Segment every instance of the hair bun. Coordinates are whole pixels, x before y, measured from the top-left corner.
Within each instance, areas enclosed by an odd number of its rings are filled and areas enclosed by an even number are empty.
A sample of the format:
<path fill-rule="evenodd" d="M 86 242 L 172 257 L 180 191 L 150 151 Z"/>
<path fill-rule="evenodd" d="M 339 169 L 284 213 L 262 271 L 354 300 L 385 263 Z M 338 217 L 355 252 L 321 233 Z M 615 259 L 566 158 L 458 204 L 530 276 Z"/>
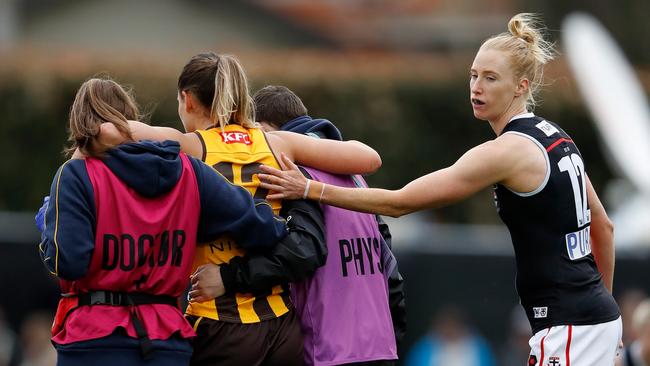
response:
<path fill-rule="evenodd" d="M 521 13 L 516 15 L 511 18 L 508 24 L 508 29 L 512 36 L 521 39 L 531 46 L 537 43 L 541 36 L 538 29 L 534 26 L 537 21 L 534 15 L 529 13 Z"/>

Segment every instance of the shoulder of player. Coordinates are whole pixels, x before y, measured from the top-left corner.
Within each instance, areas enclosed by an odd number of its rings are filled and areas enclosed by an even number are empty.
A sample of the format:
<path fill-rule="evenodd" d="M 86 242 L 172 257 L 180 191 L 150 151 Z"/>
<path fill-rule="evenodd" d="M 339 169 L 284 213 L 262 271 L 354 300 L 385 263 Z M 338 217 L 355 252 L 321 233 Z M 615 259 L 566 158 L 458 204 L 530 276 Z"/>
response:
<path fill-rule="evenodd" d="M 273 152 L 279 159 L 279 153 L 284 153 L 290 156 L 293 156 L 292 151 L 292 147 L 295 143 L 294 141 L 296 136 L 301 137 L 303 136 L 292 132 L 284 131 L 273 131 L 269 132 L 263 132 L 266 137 L 267 142 L 270 148 Z"/>
<path fill-rule="evenodd" d="M 61 195 L 66 196 L 76 196 L 80 194 L 84 196 L 89 201 L 93 199 L 93 186 L 85 159 L 70 159 L 61 165 L 53 179 L 51 189 L 52 202 L 56 202 Z"/>
<path fill-rule="evenodd" d="M 509 173 L 518 172 L 529 169 L 536 164 L 542 164 L 546 152 L 542 145 L 532 137 L 527 135 L 516 133 L 506 133 L 493 140 L 499 147 L 499 152 L 494 154 L 499 156 L 499 164 L 506 167 Z"/>
<path fill-rule="evenodd" d="M 481 155 L 481 157 L 487 160 L 498 162 L 506 161 L 513 158 L 513 152 L 515 152 L 518 146 L 518 141 L 514 141 L 508 138 L 504 140 L 501 136 L 493 140 L 490 140 L 481 144 L 469 151 Z"/>
<path fill-rule="evenodd" d="M 518 167 L 520 163 L 526 161 L 526 157 L 535 149 L 539 150 L 533 142 L 524 137 L 514 135 L 503 135 L 493 140 L 488 141 L 473 148 L 468 154 L 474 155 L 477 159 L 473 159 L 485 169 L 501 172 L 502 174 L 507 176 L 509 171 Z"/>
<path fill-rule="evenodd" d="M 86 160 L 84 159 L 73 158 L 63 163 L 60 167 L 57 175 L 59 180 L 64 181 L 72 181 L 87 180 L 88 175 L 87 170 L 86 164 Z"/>
<path fill-rule="evenodd" d="M 205 147 L 205 143 L 204 138 L 200 131 L 196 130 L 198 131 L 183 133 L 180 138 L 182 140 L 180 142 L 182 151 L 191 156 L 200 159 L 204 159 Z"/>
<path fill-rule="evenodd" d="M 289 143 L 297 138 L 301 137 L 302 135 L 293 132 L 287 131 L 268 131 L 270 132 L 265 132 L 267 139 L 271 139 L 281 141 L 287 142 Z"/>
<path fill-rule="evenodd" d="M 522 134 L 523 133 L 505 133 L 493 140 L 500 148 L 500 149 L 510 153 L 517 152 L 517 154 L 512 155 L 520 155 L 528 151 L 536 151 L 540 149 L 539 145 L 535 141 L 534 137 Z"/>

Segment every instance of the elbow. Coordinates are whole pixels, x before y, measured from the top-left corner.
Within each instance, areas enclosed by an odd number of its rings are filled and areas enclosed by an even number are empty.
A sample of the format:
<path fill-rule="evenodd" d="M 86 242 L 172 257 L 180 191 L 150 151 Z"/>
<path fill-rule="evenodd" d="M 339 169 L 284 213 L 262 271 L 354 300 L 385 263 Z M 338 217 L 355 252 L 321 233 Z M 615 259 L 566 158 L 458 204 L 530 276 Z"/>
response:
<path fill-rule="evenodd" d="M 378 152 L 364 144 L 358 141 L 351 140 L 350 143 L 363 146 L 363 154 L 359 155 L 364 157 L 364 159 L 358 159 L 365 162 L 364 166 L 359 169 L 363 171 L 358 172 L 364 174 L 372 174 L 376 172 L 382 165 L 382 161 L 381 157 Z"/>
<path fill-rule="evenodd" d="M 614 223 L 608 218 L 606 218 L 606 219 L 603 226 L 604 226 L 604 230 L 606 230 L 607 234 L 611 235 L 612 237 L 614 234 Z"/>
<path fill-rule="evenodd" d="M 396 191 L 391 191 L 387 197 L 386 195 L 386 200 L 388 204 L 386 206 L 384 212 L 380 212 L 380 214 L 389 216 L 394 218 L 398 218 L 400 217 L 418 210 L 418 208 L 413 204 L 413 200 L 411 200 L 406 197 L 403 189 Z"/>
<path fill-rule="evenodd" d="M 234 235 L 235 240 L 242 248 L 247 249 L 259 248 L 261 249 L 274 247 L 276 243 L 285 238 L 289 232 L 287 227 L 286 222 L 283 218 L 274 215 L 269 204 L 265 202 L 260 202 L 255 205 L 257 211 L 255 215 L 251 215 L 256 219 L 250 221 L 246 224 L 241 224 L 236 230 L 229 232 Z"/>
<path fill-rule="evenodd" d="M 396 205 L 389 207 L 383 214 L 394 218 L 398 218 L 404 215 L 408 214 L 412 212 L 408 207 L 401 205 Z"/>
<path fill-rule="evenodd" d="M 396 211 L 388 215 L 389 216 L 395 218 L 400 218 L 402 216 L 407 214 L 409 212 L 401 211 Z"/>
<path fill-rule="evenodd" d="M 288 268 L 290 275 L 290 282 L 300 282 L 309 278 L 313 277 L 316 271 L 320 266 L 315 265 L 315 263 L 311 263 L 314 265 L 304 265 L 298 268 L 294 267 L 295 268 Z"/>
<path fill-rule="evenodd" d="M 402 216 L 403 216 L 404 213 L 400 210 L 394 208 L 390 208 L 379 214 L 387 216 L 394 218 L 398 218 Z"/>
<path fill-rule="evenodd" d="M 610 245 L 614 245 L 614 225 L 612 221 L 606 216 L 600 217 L 596 220 L 592 221 L 591 226 L 591 232 L 592 246 Z"/>
<path fill-rule="evenodd" d="M 83 258 L 78 258 L 72 264 L 63 253 L 57 254 L 53 248 L 47 244 L 51 243 L 46 238 L 40 245 L 39 243 L 39 252 L 41 260 L 45 267 L 51 274 L 64 280 L 71 281 L 79 280 L 85 276 L 88 270 L 89 260 L 87 262 Z"/>
<path fill-rule="evenodd" d="M 368 154 L 368 156 L 365 160 L 365 164 L 359 168 L 359 173 L 364 175 L 369 174 L 373 174 L 377 172 L 382 165 L 382 161 L 380 155 L 372 149 L 372 152 Z"/>
<path fill-rule="evenodd" d="M 596 226 L 597 230 L 602 234 L 609 236 L 613 236 L 614 232 L 614 225 L 611 219 L 605 214 L 600 217 L 592 222 L 593 223 L 591 224 Z M 593 226 L 592 226 L 592 230 L 593 230 Z"/>
<path fill-rule="evenodd" d="M 382 161 L 380 156 L 377 152 L 373 150 L 373 155 L 370 162 L 369 167 L 369 172 L 367 173 L 374 173 L 379 170 L 379 169 L 382 165 Z"/>
<path fill-rule="evenodd" d="M 62 255 L 55 267 L 56 271 L 55 275 L 60 278 L 64 280 L 70 281 L 74 281 L 79 280 L 83 278 L 87 275 L 90 264 L 90 256 L 76 256 L 71 259 L 70 256 Z"/>
<path fill-rule="evenodd" d="M 64 280 L 70 281 L 74 281 L 82 279 L 86 274 L 86 271 L 82 269 L 75 269 L 73 268 L 69 269 L 63 268 L 59 268 L 59 272 L 55 275 L 60 278 Z"/>
<path fill-rule="evenodd" d="M 289 233 L 284 221 L 276 220 L 273 225 L 271 230 L 266 231 L 262 230 L 250 240 L 246 246 L 242 245 L 243 248 L 248 249 L 256 248 L 261 249 L 267 249 L 275 247 L 277 243 L 284 239 Z"/>

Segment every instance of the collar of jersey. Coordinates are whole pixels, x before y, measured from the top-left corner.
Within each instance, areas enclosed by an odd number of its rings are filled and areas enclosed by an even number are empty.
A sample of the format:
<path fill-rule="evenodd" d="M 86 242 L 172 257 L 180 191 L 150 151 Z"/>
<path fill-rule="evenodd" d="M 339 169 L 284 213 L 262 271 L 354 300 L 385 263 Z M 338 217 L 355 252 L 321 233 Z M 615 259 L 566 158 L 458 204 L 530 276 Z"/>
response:
<path fill-rule="evenodd" d="M 516 115 L 509 120 L 509 122 L 510 122 L 517 119 L 526 118 L 531 118 L 535 116 L 534 113 L 530 112 L 525 112 L 527 113 L 523 113 Z"/>

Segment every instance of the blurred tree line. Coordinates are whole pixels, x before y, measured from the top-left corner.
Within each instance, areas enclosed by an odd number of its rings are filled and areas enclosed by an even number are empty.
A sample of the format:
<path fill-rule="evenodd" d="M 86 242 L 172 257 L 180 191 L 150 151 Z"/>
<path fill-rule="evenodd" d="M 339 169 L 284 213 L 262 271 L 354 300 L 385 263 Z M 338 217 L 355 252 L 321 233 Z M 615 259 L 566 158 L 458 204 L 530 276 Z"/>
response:
<path fill-rule="evenodd" d="M 429 80 L 352 78 L 331 80 L 324 78 L 303 80 L 258 76 L 252 77 L 252 92 L 268 84 L 282 84 L 291 88 L 303 99 L 311 116 L 330 119 L 341 129 L 345 138 L 360 140 L 375 148 L 382 156 L 383 166 L 378 173 L 368 178 L 369 184 L 376 187 L 399 188 L 414 178 L 451 164 L 471 147 L 495 137 L 488 124 L 473 117 L 469 102 L 468 81 L 465 75 L 457 75 L 439 82 Z M 4 148 L 4 158 L 0 161 L 3 178 L 0 182 L 0 210 L 19 211 L 35 211 L 40 205 L 43 196 L 47 194 L 57 168 L 65 159 L 61 152 L 66 145 L 68 112 L 77 89 L 84 80 L 103 68 L 81 67 L 65 73 L 48 71 L 0 72 L 0 109 L 2 116 L 0 127 L 0 143 Z M 602 156 L 598 138 L 573 86 L 562 77 L 550 85 L 542 96 L 544 103 L 535 111 L 540 115 L 557 122 L 574 137 L 585 158 L 590 176 L 597 190 L 601 191 L 612 175 Z M 110 76 L 132 88 L 149 122 L 183 129 L 177 114 L 176 89 L 176 75 L 174 71 L 144 67 L 110 68 Z M 432 211 L 433 219 L 445 222 L 493 223 L 498 221 L 492 202 L 492 192 L 488 189 L 466 202 L 444 209 Z"/>

